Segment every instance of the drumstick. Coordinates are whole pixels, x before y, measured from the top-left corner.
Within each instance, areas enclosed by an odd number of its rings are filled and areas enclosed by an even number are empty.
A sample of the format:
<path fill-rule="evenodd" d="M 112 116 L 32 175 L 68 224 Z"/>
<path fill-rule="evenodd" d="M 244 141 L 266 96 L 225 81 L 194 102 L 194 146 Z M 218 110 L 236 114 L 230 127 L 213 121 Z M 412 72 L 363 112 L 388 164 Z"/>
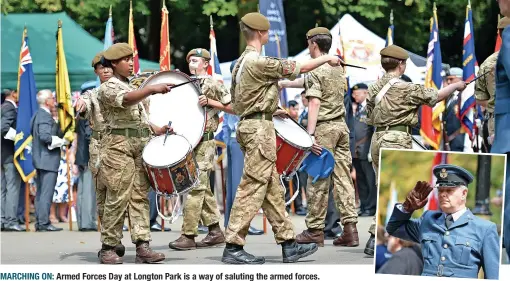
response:
<path fill-rule="evenodd" d="M 168 128 L 166 133 L 165 136 L 163 145 L 165 145 L 166 141 L 167 138 L 170 133 L 170 129 L 172 122 L 173 121 L 169 121 L 168 126 L 170 128 Z"/>
<path fill-rule="evenodd" d="M 472 83 L 478 79 L 484 76 L 493 70 L 490 70 L 486 72 L 479 76 L 475 78 L 471 81 L 465 84 L 468 85 L 471 83 Z"/>
<path fill-rule="evenodd" d="M 200 79 L 192 79 L 192 80 L 178 84 L 170 87 L 171 89 L 176 88 L 189 83 L 194 82 Z"/>
<path fill-rule="evenodd" d="M 365 69 L 365 70 L 368 68 L 364 67 L 355 65 L 349 64 L 342 62 L 342 65 L 356 68 Z M 340 58 L 342 58 L 338 55 L 335 55 Z"/>

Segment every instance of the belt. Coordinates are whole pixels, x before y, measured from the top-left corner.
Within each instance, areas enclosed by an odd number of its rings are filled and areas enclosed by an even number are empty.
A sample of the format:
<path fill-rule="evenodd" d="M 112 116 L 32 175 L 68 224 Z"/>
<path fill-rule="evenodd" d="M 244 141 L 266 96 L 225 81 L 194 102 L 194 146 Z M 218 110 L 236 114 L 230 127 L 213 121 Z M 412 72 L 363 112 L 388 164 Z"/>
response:
<path fill-rule="evenodd" d="M 378 127 L 376 129 L 376 132 L 389 131 L 398 131 L 408 133 L 411 131 L 410 127 L 405 125 L 396 125 L 392 126 Z"/>
<path fill-rule="evenodd" d="M 127 137 L 148 137 L 152 134 L 151 133 L 149 129 L 139 129 L 125 128 L 123 129 L 111 129 L 110 132 L 111 134 L 124 136 Z"/>
<path fill-rule="evenodd" d="M 340 122 L 344 120 L 345 119 L 341 116 L 331 119 L 327 120 L 318 120 L 317 119 L 316 124 L 320 124 L 328 122 Z"/>
<path fill-rule="evenodd" d="M 102 137 L 101 136 L 100 132 L 96 131 L 93 130 L 92 133 L 91 137 L 98 140 Z"/>
<path fill-rule="evenodd" d="M 461 129 L 463 128 L 459 128 L 459 129 L 455 131 L 451 136 L 450 134 L 447 138 L 447 141 L 450 142 L 456 138 L 457 136 L 461 134 Z"/>
<path fill-rule="evenodd" d="M 253 113 L 241 118 L 241 120 L 253 119 L 262 120 L 272 121 L 273 119 L 273 115 L 269 113 L 261 112 L 255 112 L 257 113 Z"/>
<path fill-rule="evenodd" d="M 203 142 L 211 140 L 215 139 L 214 138 L 214 133 L 212 132 L 205 132 L 201 140 Z"/>

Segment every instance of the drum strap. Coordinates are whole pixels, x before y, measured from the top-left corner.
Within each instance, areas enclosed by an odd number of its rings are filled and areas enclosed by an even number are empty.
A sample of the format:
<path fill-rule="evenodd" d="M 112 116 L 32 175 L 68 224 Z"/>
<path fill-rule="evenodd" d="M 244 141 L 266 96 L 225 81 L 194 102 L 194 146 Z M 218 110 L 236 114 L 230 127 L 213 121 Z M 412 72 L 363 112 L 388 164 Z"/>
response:
<path fill-rule="evenodd" d="M 382 99 L 387 92 L 392 86 L 398 82 L 399 82 L 400 79 L 396 78 L 393 78 L 385 85 L 377 95 L 375 99 L 375 104 L 377 105 Z"/>

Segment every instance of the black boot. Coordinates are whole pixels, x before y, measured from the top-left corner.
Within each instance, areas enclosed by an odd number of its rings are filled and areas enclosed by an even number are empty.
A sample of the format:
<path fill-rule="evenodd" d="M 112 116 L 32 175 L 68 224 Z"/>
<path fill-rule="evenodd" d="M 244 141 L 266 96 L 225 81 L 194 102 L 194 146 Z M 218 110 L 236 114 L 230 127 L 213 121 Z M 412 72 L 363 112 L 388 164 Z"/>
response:
<path fill-rule="evenodd" d="M 294 240 L 287 240 L 281 244 L 282 248 L 283 263 L 292 263 L 296 262 L 300 259 L 308 256 L 316 252 L 319 246 L 315 243 L 303 244 L 299 244 Z"/>
<path fill-rule="evenodd" d="M 222 260 L 223 263 L 232 264 L 261 264 L 265 263 L 265 259 L 262 257 L 256 257 L 244 251 L 243 246 L 227 243 L 223 253 Z"/>
<path fill-rule="evenodd" d="M 367 242 L 365 248 L 364 253 L 370 256 L 374 256 L 375 239 L 375 235 L 373 234 L 371 234 L 371 236 Z"/>

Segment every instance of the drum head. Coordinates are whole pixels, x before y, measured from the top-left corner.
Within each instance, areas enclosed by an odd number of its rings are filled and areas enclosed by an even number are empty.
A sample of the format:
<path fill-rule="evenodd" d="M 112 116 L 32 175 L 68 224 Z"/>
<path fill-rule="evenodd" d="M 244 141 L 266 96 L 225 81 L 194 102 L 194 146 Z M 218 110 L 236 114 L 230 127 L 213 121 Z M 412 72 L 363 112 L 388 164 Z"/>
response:
<path fill-rule="evenodd" d="M 305 129 L 289 118 L 282 118 L 277 116 L 273 116 L 273 121 L 275 129 L 280 136 L 286 141 L 296 146 L 303 148 L 311 148 L 313 144 L 312 139 Z"/>
<path fill-rule="evenodd" d="M 144 162 L 151 166 L 156 167 L 170 167 L 184 159 L 191 149 L 190 148 L 190 143 L 183 136 L 177 135 L 169 135 L 164 143 L 165 136 L 163 135 L 151 139 L 144 149 L 142 156 Z"/>
<path fill-rule="evenodd" d="M 168 93 L 164 94 L 158 94 L 150 96 L 149 118 L 150 122 L 160 127 L 166 125 L 171 121 L 174 132 L 185 137 L 194 148 L 198 145 L 202 138 L 206 122 L 206 114 L 204 108 L 199 105 L 199 99 L 200 91 L 198 87 L 195 83 L 188 83 L 172 90 Z M 192 80 L 187 75 L 178 71 L 162 71 L 149 77 L 140 87 L 140 89 L 149 85 L 163 83 L 178 84 Z"/>

